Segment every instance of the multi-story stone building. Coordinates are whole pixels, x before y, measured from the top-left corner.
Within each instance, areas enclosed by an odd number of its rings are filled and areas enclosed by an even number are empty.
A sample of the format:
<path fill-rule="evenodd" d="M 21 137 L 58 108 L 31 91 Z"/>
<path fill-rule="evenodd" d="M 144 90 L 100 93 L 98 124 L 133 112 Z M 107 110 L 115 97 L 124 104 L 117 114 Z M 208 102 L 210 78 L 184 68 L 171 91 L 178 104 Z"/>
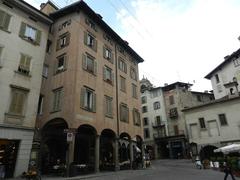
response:
<path fill-rule="evenodd" d="M 226 96 L 231 95 L 237 95 L 237 92 L 240 92 L 240 86 L 239 88 L 238 83 L 240 80 L 240 60 L 239 56 L 240 52 L 239 48 L 237 51 L 228 56 L 226 56 L 224 61 L 208 74 L 205 78 L 211 80 L 211 82 L 215 98 L 215 99 L 219 99 Z"/>
<path fill-rule="evenodd" d="M 146 144 L 152 142 L 152 151 L 155 152 L 155 157 L 160 158 L 177 158 L 186 157 L 187 154 L 188 136 L 186 129 L 186 124 L 184 114 L 182 113 L 182 109 L 196 105 L 202 104 L 210 101 L 214 98 L 212 93 L 204 92 L 205 93 L 192 91 L 189 88 L 193 85 L 186 83 L 178 82 L 162 87 L 153 88 L 153 87 L 149 81 L 145 79 L 141 80 L 142 98 L 142 104 L 143 120 L 143 124 L 149 120 L 151 127 L 148 125 L 144 126 L 144 131 Z M 148 101 L 144 100 L 147 98 Z"/>
<path fill-rule="evenodd" d="M 33 136 L 35 129 L 36 114 L 41 83 L 42 73 L 49 26 L 52 22 L 51 19 L 41 12 L 23 1 L 17 0 L 0 0 L 0 93 L 0 149 L 0 162 L 1 170 L 4 170 L 5 178 L 8 178 L 20 175 L 22 172 L 27 170 L 29 162 L 32 145 Z"/>
<path fill-rule="evenodd" d="M 142 118 L 144 137 L 144 144 L 145 142 L 146 149 L 150 155 L 151 159 L 157 159 L 158 157 L 158 148 L 155 142 L 155 138 L 165 137 L 168 136 L 168 132 L 167 119 L 166 115 L 164 98 L 163 94 L 162 87 L 153 87 L 153 86 L 148 79 L 143 78 L 140 82 L 141 87 L 141 91 L 142 113 Z"/>
<path fill-rule="evenodd" d="M 193 154 L 194 155 L 200 153 L 201 158 L 210 158 L 210 156 L 213 156 L 213 150 L 219 147 L 229 144 L 229 143 L 240 142 L 240 123 L 239 118 L 240 114 L 239 112 L 240 104 L 239 89 L 238 85 L 240 81 L 239 70 L 240 65 L 239 60 L 240 51 L 239 50 L 226 57 L 224 61 L 206 76 L 207 79 L 211 79 L 212 84 L 214 92 L 214 96 L 218 99 L 209 103 L 206 103 L 202 105 L 190 107 L 185 109 L 184 112 L 189 133 L 189 140 Z"/>
<path fill-rule="evenodd" d="M 138 72 L 138 64 L 144 60 L 115 32 L 105 23 L 100 15 L 96 13 L 83 1 L 79 1 L 61 9 L 54 8 L 50 2 L 41 5 L 42 11 L 50 15 L 54 22 L 52 26 L 48 41 L 47 53 L 44 67 L 47 73 L 43 76 L 41 94 L 39 104 L 43 107 L 39 113 L 38 120 L 38 126 L 41 130 L 41 162 L 44 174 L 48 172 L 58 160 L 69 165 L 72 163 L 82 165 L 82 170 L 89 171 L 105 169 L 116 169 L 120 164 L 120 168 L 125 168 L 133 163 L 134 155 L 142 149 L 142 125 L 140 121 L 140 98 Z M 48 12 L 49 9 L 55 12 Z"/>

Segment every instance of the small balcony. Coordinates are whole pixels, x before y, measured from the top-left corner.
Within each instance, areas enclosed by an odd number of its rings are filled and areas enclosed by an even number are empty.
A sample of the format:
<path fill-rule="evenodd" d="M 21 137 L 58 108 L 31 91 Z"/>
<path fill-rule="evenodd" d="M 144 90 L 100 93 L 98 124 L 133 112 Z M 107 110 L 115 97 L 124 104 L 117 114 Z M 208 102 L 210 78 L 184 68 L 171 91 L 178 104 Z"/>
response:
<path fill-rule="evenodd" d="M 178 113 L 177 108 L 173 108 L 169 110 L 169 117 L 173 119 L 173 118 L 177 118 L 178 117 Z"/>
<path fill-rule="evenodd" d="M 154 139 L 163 138 L 167 137 L 165 132 L 161 132 L 159 133 L 154 133 L 153 135 Z"/>
<path fill-rule="evenodd" d="M 165 128 L 165 123 L 161 122 L 160 123 L 158 122 L 154 122 L 156 123 L 152 123 L 152 127 L 155 128 Z"/>

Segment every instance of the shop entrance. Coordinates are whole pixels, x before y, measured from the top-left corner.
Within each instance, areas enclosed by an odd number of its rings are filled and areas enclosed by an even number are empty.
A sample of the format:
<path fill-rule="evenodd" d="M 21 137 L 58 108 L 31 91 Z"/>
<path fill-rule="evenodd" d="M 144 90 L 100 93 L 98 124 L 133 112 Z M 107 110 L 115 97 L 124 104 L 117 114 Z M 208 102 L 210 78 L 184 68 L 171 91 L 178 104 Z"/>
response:
<path fill-rule="evenodd" d="M 17 153 L 19 148 L 19 140 L 14 140 L 0 139 L 0 179 L 3 178 L 12 178 L 14 174 L 15 166 L 17 157 Z"/>

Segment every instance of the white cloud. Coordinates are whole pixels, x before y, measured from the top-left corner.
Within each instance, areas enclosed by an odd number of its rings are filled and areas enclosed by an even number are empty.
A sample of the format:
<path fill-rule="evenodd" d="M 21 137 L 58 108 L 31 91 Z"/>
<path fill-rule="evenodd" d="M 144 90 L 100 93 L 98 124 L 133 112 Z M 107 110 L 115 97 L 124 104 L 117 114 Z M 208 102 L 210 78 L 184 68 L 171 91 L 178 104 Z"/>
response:
<path fill-rule="evenodd" d="M 204 76 L 223 61 L 223 57 L 235 51 L 240 46 L 237 38 L 240 34 L 240 25 L 237 21 L 237 17 L 240 17 L 239 5 L 237 6 L 234 0 L 181 0 L 132 0 L 132 6 L 135 11 L 135 16 L 138 21 L 123 9 L 117 16 L 121 24 L 125 30 L 125 37 L 133 48 L 145 59 L 144 63 L 140 65 L 140 71 L 141 75 L 145 75 L 157 85 L 161 85 L 178 81 L 191 82 L 196 81 L 195 89 L 200 90 L 211 89 L 209 80 L 204 80 Z"/>

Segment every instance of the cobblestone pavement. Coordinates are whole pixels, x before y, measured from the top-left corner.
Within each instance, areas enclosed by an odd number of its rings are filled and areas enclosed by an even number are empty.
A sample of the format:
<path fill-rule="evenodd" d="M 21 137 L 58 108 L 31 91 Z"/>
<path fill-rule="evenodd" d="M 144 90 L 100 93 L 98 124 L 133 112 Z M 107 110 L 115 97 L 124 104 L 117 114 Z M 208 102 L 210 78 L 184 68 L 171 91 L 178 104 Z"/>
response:
<path fill-rule="evenodd" d="M 214 170 L 208 169 L 204 170 L 200 170 L 196 168 L 194 164 L 191 161 L 187 160 L 158 160 L 152 162 L 152 166 L 146 169 L 140 170 L 131 170 L 112 172 L 100 173 L 83 176 L 75 177 L 71 178 L 49 177 L 42 177 L 42 180 L 61 180 L 65 179 L 72 180 L 80 180 L 84 179 L 97 180 L 223 180 L 224 178 L 224 173 Z M 240 180 L 240 178 L 236 178 L 236 180 Z M 229 180 L 232 178 L 228 177 Z"/>

